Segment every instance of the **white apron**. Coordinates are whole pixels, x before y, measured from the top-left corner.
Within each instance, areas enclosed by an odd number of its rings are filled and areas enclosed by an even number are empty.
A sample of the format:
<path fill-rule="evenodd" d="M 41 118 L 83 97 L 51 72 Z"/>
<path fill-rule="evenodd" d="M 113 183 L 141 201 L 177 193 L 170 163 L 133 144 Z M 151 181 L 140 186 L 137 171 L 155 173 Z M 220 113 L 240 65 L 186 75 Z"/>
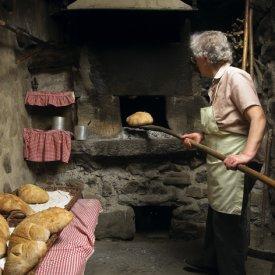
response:
<path fill-rule="evenodd" d="M 227 170 L 223 162 L 207 154 L 207 170 L 208 198 L 210 206 L 215 210 L 223 213 L 241 215 L 242 207 L 244 184 L 244 175 L 242 172 L 233 170 Z M 213 111 L 213 106 L 207 107 L 201 109 L 201 122 L 203 131 L 205 134 L 204 144 L 209 147 L 225 155 L 236 154 L 241 153 L 247 141 L 247 137 L 243 135 L 220 131 L 216 122 Z"/>

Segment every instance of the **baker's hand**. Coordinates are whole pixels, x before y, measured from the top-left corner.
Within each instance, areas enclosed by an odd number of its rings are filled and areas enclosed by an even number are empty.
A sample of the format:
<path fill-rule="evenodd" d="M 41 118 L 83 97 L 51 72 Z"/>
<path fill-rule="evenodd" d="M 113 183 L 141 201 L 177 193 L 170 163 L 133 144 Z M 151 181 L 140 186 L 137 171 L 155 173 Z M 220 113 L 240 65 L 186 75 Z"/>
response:
<path fill-rule="evenodd" d="M 196 133 L 185 134 L 181 136 L 182 142 L 188 149 L 192 148 L 192 145 L 190 141 L 191 140 L 195 141 L 196 143 L 200 143 L 203 139 L 203 135 L 202 133 L 198 133 L 194 132 Z"/>
<path fill-rule="evenodd" d="M 223 161 L 227 169 L 229 169 L 236 170 L 238 165 L 241 164 L 246 164 L 252 160 L 254 156 L 241 153 L 237 155 L 231 155 L 227 156 L 225 160 Z"/>

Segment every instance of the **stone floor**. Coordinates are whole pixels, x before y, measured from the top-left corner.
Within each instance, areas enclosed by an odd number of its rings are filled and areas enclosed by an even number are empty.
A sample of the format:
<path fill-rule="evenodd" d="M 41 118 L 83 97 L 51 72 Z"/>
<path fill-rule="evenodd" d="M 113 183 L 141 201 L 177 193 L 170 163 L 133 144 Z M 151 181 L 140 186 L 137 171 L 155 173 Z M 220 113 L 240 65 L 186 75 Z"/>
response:
<path fill-rule="evenodd" d="M 201 241 L 191 241 L 187 242 L 182 240 L 171 240 L 160 234 L 156 234 L 152 235 L 148 234 L 144 235 L 137 235 L 133 241 L 118 241 L 104 240 L 96 242 L 95 252 L 91 259 L 87 263 L 85 275 L 169 275 L 183 275 L 194 274 L 183 270 L 183 259 L 188 256 L 195 256 L 199 253 L 201 245 Z M 247 275 L 271 275 L 272 263 L 270 262 L 249 257 L 247 263 Z"/>

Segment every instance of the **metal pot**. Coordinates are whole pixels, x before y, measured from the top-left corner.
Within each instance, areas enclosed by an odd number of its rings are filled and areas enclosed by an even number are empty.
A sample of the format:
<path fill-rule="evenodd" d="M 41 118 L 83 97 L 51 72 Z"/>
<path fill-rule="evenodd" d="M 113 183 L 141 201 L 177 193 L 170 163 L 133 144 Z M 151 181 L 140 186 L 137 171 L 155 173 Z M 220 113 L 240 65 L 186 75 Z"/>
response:
<path fill-rule="evenodd" d="M 86 140 L 87 138 L 88 133 L 87 128 L 87 126 L 81 125 L 76 125 L 74 128 L 74 136 L 75 140 Z"/>
<path fill-rule="evenodd" d="M 53 119 L 52 129 L 57 130 L 65 130 L 65 117 L 58 116 L 54 116 Z"/>

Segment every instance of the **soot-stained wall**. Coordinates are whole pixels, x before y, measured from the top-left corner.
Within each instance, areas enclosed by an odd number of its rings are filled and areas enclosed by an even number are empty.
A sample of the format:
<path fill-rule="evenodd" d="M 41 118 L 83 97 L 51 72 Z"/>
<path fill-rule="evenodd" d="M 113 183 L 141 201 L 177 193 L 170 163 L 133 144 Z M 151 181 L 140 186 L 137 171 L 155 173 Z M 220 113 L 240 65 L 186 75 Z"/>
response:
<path fill-rule="evenodd" d="M 23 141 L 22 132 L 24 127 L 31 127 L 31 121 L 24 104 L 24 97 L 27 90 L 30 89 L 31 77 L 27 68 L 27 62 L 18 62 L 23 49 L 19 47 L 15 34 L 3 28 L 0 28 L 0 58 L 1 62 L 0 71 L 0 95 L 1 99 L 0 108 L 0 138 L 1 142 L 0 149 L 0 191 L 9 191 L 14 189 L 23 183 L 34 181 L 34 176 L 23 158 Z M 49 39 L 49 34 L 51 29 L 51 25 L 47 16 L 47 5 L 46 1 L 41 1 L 29 0 L 27 1 L 13 1 L 13 4 L 8 6 L 0 6 L 0 14 L 1 18 L 10 24 L 13 24 L 25 29 L 42 39 Z"/>

